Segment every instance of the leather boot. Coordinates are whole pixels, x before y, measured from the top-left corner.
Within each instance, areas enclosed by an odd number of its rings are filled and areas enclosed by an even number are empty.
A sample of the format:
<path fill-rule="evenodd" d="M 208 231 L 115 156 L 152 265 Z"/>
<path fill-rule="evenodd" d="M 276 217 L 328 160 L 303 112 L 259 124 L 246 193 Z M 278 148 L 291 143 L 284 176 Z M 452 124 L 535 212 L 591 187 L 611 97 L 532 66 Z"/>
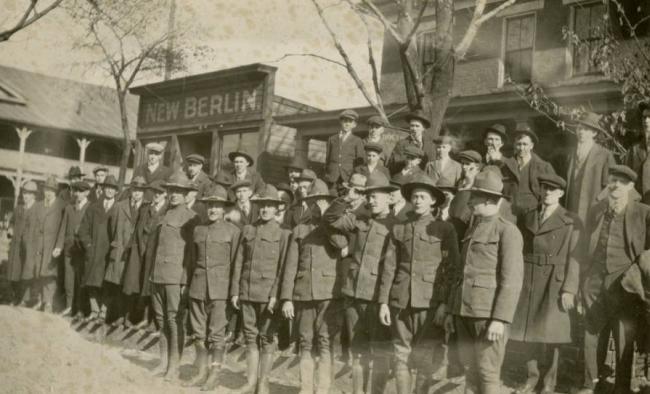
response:
<path fill-rule="evenodd" d="M 195 377 L 182 385 L 185 387 L 198 386 L 202 385 L 205 381 L 207 377 L 208 371 L 208 357 L 207 350 L 203 342 L 204 341 L 197 340 L 195 343 L 195 348 L 196 356 L 195 365 L 198 369 L 197 373 Z"/>
<path fill-rule="evenodd" d="M 160 332 L 160 334 L 158 338 L 159 344 L 160 363 L 157 368 L 152 373 L 157 376 L 162 376 L 166 373 L 168 366 L 169 359 L 168 358 L 168 343 L 167 338 L 164 332 Z"/>
<path fill-rule="evenodd" d="M 405 363 L 397 362 L 395 369 L 395 376 L 396 382 L 397 394 L 410 394 L 410 379 L 411 381 L 410 371 Z"/>
<path fill-rule="evenodd" d="M 330 355 L 321 355 L 318 365 L 318 378 L 316 390 L 316 394 L 328 394 L 330 388 L 331 382 L 332 372 L 331 364 L 332 366 L 332 360 Z"/>
<path fill-rule="evenodd" d="M 210 351 L 210 355 L 211 363 L 209 367 L 209 371 L 207 379 L 201 388 L 201 391 L 213 391 L 217 389 L 220 371 L 222 367 L 224 350 L 223 349 L 211 348 Z"/>
<path fill-rule="evenodd" d="M 273 363 L 273 352 L 262 352 L 260 360 L 259 374 L 258 385 L 258 389 L 257 394 L 269 394 L 269 382 L 268 382 Z"/>
<path fill-rule="evenodd" d="M 259 359 L 260 357 L 258 348 L 252 346 L 247 348 L 247 355 L 246 359 L 247 363 L 247 383 L 239 390 L 240 394 L 254 394 L 256 390 L 258 377 Z"/>
<path fill-rule="evenodd" d="M 169 362 L 166 374 L 165 375 L 165 381 L 173 382 L 179 380 L 179 370 L 180 360 L 179 343 L 178 333 L 173 330 L 171 330 L 169 337 L 169 348 L 168 352 L 169 358 Z"/>
<path fill-rule="evenodd" d="M 312 357 L 309 351 L 303 351 L 300 356 L 299 366 L 300 372 L 300 390 L 299 394 L 314 394 L 314 362 Z"/>
<path fill-rule="evenodd" d="M 364 373 L 360 358 L 356 356 L 353 356 L 352 367 L 351 375 L 352 375 L 353 390 L 353 394 L 364 394 Z"/>
<path fill-rule="evenodd" d="M 374 358 L 372 367 L 371 390 L 372 394 L 383 394 L 386 389 L 387 382 L 389 378 L 390 362 L 390 357 L 380 356 Z"/>

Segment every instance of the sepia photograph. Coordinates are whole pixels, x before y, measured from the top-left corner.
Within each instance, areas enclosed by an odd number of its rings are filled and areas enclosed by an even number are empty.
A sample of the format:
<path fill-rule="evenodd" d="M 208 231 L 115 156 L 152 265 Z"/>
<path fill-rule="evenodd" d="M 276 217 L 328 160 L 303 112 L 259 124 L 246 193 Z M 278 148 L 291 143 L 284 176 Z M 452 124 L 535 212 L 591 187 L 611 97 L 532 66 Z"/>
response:
<path fill-rule="evenodd" d="M 0 0 L 0 394 L 66 393 L 413 394 L 650 394 L 650 0 Z"/>

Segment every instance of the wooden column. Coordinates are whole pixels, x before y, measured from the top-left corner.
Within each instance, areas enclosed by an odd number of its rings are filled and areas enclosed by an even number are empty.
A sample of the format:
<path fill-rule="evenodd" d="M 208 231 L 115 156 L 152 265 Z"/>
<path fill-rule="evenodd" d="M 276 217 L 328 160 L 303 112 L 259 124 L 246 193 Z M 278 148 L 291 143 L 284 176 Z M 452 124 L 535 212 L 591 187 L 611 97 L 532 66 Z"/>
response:
<path fill-rule="evenodd" d="M 220 163 L 221 143 L 220 136 L 218 131 L 212 131 L 212 140 L 211 153 L 209 162 L 209 166 L 210 176 L 216 174 L 219 169 Z"/>
<path fill-rule="evenodd" d="M 81 138 L 77 138 L 76 141 L 80 149 L 79 164 L 82 172 L 84 171 L 85 157 L 87 148 L 90 144 L 93 141 L 83 137 Z"/>
<path fill-rule="evenodd" d="M 17 167 L 16 176 L 14 183 L 14 207 L 17 203 L 18 199 L 21 187 L 22 187 L 23 173 L 25 157 L 25 150 L 27 138 L 31 135 L 32 131 L 24 127 L 22 128 L 16 128 L 16 131 L 20 140 L 19 147 L 19 162 Z"/>

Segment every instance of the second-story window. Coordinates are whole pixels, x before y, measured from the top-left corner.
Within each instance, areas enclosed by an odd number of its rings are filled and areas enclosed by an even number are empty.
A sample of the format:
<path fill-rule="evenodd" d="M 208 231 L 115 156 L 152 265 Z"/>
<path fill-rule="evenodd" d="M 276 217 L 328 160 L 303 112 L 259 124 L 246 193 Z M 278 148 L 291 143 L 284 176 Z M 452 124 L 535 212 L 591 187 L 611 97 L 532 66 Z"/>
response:
<path fill-rule="evenodd" d="M 588 4 L 578 4 L 573 7 L 573 31 L 576 35 L 579 42 L 573 45 L 572 51 L 573 57 L 573 75 L 581 75 L 598 72 L 597 68 L 593 61 L 592 56 L 600 44 L 603 36 L 605 26 L 603 17 L 604 13 L 604 6 L 602 2 L 597 2 Z"/>
<path fill-rule="evenodd" d="M 421 61 L 421 65 L 424 73 L 431 66 L 435 63 L 435 55 L 434 51 L 435 37 L 435 31 L 425 31 L 418 33 L 417 39 L 418 51 L 420 55 Z"/>
<path fill-rule="evenodd" d="M 514 82 L 519 83 L 527 83 L 531 81 L 532 73 L 534 43 L 535 31 L 535 14 L 529 14 L 527 15 L 519 16 L 506 19 L 504 66 L 505 76 Z"/>

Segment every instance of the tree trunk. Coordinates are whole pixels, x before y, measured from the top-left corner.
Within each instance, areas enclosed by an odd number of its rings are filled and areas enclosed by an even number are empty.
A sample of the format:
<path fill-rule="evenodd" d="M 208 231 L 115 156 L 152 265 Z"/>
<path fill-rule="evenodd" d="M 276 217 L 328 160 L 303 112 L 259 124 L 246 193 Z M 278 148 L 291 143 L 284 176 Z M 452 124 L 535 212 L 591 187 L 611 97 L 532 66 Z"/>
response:
<path fill-rule="evenodd" d="M 132 148 L 131 144 L 126 104 L 126 91 L 123 92 L 118 90 L 117 92 L 123 136 L 122 152 L 118 180 L 120 187 L 124 185 L 128 164 Z"/>

